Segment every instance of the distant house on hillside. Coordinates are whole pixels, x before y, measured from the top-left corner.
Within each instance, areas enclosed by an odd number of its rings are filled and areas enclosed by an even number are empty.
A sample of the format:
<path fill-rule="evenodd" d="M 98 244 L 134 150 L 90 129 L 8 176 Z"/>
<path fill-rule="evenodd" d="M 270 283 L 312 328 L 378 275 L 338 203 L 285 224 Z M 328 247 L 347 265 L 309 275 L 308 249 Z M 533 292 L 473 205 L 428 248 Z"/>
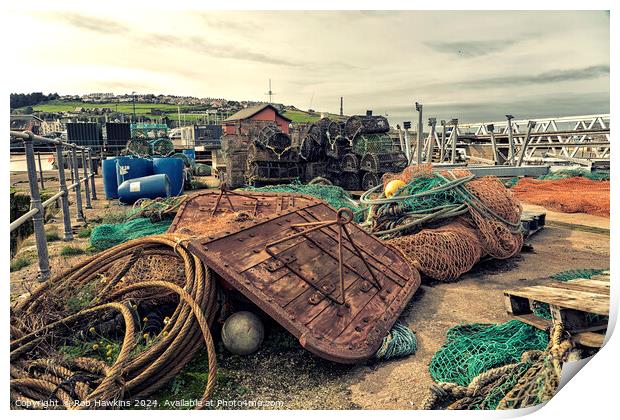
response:
<path fill-rule="evenodd" d="M 240 122 L 249 120 L 254 121 L 274 121 L 284 133 L 289 133 L 289 125 L 292 120 L 291 120 L 280 113 L 277 108 L 270 104 L 261 104 L 243 109 L 234 114 L 223 121 L 223 130 L 225 134 L 236 134 L 236 128 Z"/>

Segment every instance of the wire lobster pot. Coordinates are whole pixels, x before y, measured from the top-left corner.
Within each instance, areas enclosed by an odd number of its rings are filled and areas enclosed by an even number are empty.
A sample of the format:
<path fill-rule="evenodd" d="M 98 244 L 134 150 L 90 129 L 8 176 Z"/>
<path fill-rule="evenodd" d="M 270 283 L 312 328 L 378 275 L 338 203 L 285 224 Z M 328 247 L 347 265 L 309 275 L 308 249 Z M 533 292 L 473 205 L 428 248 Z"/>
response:
<path fill-rule="evenodd" d="M 289 183 L 299 178 L 299 169 L 297 163 L 284 162 L 280 161 L 248 161 L 248 167 L 246 173 L 246 181 L 249 186 L 258 186 L 268 184 L 272 184 Z"/>
<path fill-rule="evenodd" d="M 369 190 L 375 187 L 380 184 L 381 180 L 381 178 L 378 174 L 370 172 L 365 172 L 362 178 L 361 183 L 362 190 L 368 191 Z"/>
<path fill-rule="evenodd" d="M 347 153 L 349 154 L 344 155 L 341 161 L 341 168 L 342 172 L 352 172 L 357 173 L 360 168 L 360 158 L 356 155 L 352 153 Z"/>
<path fill-rule="evenodd" d="M 340 136 L 333 140 L 330 139 L 327 143 L 325 147 L 325 155 L 330 158 L 340 159 L 346 154 L 351 152 L 351 146 L 349 140 L 344 137 Z"/>
<path fill-rule="evenodd" d="M 353 152 L 359 155 L 364 155 L 368 153 L 387 153 L 397 151 L 400 149 L 389 135 L 382 133 L 378 134 L 360 134 L 354 138 L 352 148 Z"/>
<path fill-rule="evenodd" d="M 153 155 L 162 156 L 168 156 L 174 152 L 174 146 L 171 140 L 166 138 L 160 138 L 150 142 L 150 147 Z"/>
<path fill-rule="evenodd" d="M 390 153 L 382 153 L 378 154 L 372 153 L 368 153 L 363 156 L 360 163 L 360 170 L 363 171 L 378 174 L 388 172 L 401 172 L 407 165 L 407 159 L 404 153 L 400 152 L 394 152 Z"/>
<path fill-rule="evenodd" d="M 250 162 L 256 161 L 263 162 L 268 162 L 270 161 L 286 163 L 299 163 L 299 156 L 298 147 L 290 146 L 277 153 L 275 149 L 263 147 L 262 145 L 254 143 L 249 146 L 247 150 L 247 161 Z"/>
<path fill-rule="evenodd" d="M 260 130 L 254 140 L 254 144 L 259 145 L 264 148 L 273 150 L 276 154 L 280 154 L 291 147 L 292 143 L 291 138 L 287 134 L 283 132 L 276 125 L 267 125 Z"/>
<path fill-rule="evenodd" d="M 334 140 L 342 134 L 340 126 L 338 123 L 327 118 L 322 118 L 315 124 L 319 126 L 322 136 L 325 137 L 325 140 Z"/>
<path fill-rule="evenodd" d="M 346 172 L 341 175 L 338 183 L 343 189 L 351 191 L 356 191 L 360 190 L 361 184 L 361 177 L 359 172 Z"/>
<path fill-rule="evenodd" d="M 344 133 L 349 139 L 353 139 L 360 134 L 366 134 L 385 133 L 389 131 L 389 124 L 387 119 L 382 116 L 369 116 L 355 115 L 357 116 L 352 116 L 346 120 L 344 127 Z"/>
<path fill-rule="evenodd" d="M 323 151 L 325 143 L 321 135 L 321 130 L 317 124 L 309 124 L 303 127 L 302 127 L 299 135 L 300 141 L 300 157 L 307 162 L 313 162 L 321 160 L 325 156 Z"/>

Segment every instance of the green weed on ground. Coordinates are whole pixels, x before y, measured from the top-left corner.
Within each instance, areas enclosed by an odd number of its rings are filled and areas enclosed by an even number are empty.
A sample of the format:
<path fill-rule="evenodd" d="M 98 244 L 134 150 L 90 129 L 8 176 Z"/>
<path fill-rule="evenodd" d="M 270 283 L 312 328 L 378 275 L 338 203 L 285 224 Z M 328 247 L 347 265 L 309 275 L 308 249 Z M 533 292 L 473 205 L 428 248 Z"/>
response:
<path fill-rule="evenodd" d="M 46 232 L 46 238 L 47 242 L 52 242 L 61 240 L 61 237 L 57 229 L 52 229 Z"/>
<path fill-rule="evenodd" d="M 78 231 L 77 236 L 80 238 L 89 238 L 91 234 L 92 230 L 92 227 L 88 226 L 87 227 L 83 227 Z"/>
<path fill-rule="evenodd" d="M 32 260 L 28 257 L 18 257 L 11 261 L 10 266 L 10 272 L 13 272 L 18 271 L 28 266 L 32 263 Z"/>
<path fill-rule="evenodd" d="M 83 249 L 78 247 L 70 246 L 66 246 L 62 248 L 60 252 L 60 256 L 70 256 L 81 255 L 87 252 Z"/>

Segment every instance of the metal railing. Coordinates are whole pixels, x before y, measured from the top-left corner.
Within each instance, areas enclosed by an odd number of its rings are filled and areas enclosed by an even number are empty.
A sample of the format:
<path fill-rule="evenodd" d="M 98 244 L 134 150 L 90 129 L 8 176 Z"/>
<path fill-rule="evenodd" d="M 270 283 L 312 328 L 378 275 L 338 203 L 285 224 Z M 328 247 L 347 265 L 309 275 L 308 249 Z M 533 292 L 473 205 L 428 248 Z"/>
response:
<path fill-rule="evenodd" d="M 9 224 L 11 233 L 25 223 L 32 219 L 33 223 L 39 267 L 39 280 L 44 281 L 48 279 L 50 274 L 49 258 L 46 235 L 44 227 L 44 212 L 46 208 L 59 200 L 63 218 L 64 232 L 63 241 L 73 241 L 73 236 L 69 203 L 69 192 L 75 190 L 76 221 L 85 222 L 82 199 L 82 187 L 84 187 L 86 208 L 91 209 L 91 200 L 97 200 L 94 177 L 93 155 L 89 148 L 61 141 L 60 138 L 52 139 L 39 136 L 27 131 L 22 132 L 10 131 L 10 137 L 16 141 L 22 141 L 24 145 L 30 194 L 30 210 Z M 40 192 L 33 144 L 35 141 L 55 145 L 55 157 L 58 169 L 59 192 L 42 203 Z M 68 185 L 65 175 L 65 159 L 67 162 L 72 184 Z M 83 167 L 83 178 L 80 178 L 78 167 L 78 151 Z M 41 186 L 43 186 L 43 170 L 39 163 Z"/>

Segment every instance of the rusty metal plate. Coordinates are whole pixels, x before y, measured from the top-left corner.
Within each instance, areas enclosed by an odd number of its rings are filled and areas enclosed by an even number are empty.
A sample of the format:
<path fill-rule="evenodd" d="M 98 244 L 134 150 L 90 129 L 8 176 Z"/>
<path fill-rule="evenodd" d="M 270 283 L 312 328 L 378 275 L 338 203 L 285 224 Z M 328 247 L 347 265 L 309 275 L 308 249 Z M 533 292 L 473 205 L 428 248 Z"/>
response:
<path fill-rule="evenodd" d="M 366 360 L 374 355 L 396 319 L 420 285 L 420 275 L 411 268 L 400 253 L 367 233 L 348 220 L 352 215 L 342 211 L 337 212 L 323 202 L 305 197 L 300 197 L 287 211 L 276 212 L 269 217 L 242 223 L 234 232 L 224 232 L 192 241 L 189 247 L 204 263 L 298 338 L 304 348 L 324 358 L 341 363 L 354 363 Z M 181 223 L 182 217 L 187 217 L 191 200 L 175 222 Z M 199 198 L 193 208 L 198 208 L 205 198 Z"/>
<path fill-rule="evenodd" d="M 315 198 L 298 194 L 283 194 L 263 192 L 214 190 L 192 196 L 183 203 L 177 212 L 176 216 L 168 230 L 170 233 L 179 231 L 184 227 L 191 227 L 201 223 L 209 223 L 209 219 L 227 214 L 231 212 L 242 212 L 247 214 L 253 219 L 260 219 L 270 217 L 304 207 L 312 203 L 321 202 Z M 246 224 L 239 224 L 236 228 L 243 228 Z"/>

